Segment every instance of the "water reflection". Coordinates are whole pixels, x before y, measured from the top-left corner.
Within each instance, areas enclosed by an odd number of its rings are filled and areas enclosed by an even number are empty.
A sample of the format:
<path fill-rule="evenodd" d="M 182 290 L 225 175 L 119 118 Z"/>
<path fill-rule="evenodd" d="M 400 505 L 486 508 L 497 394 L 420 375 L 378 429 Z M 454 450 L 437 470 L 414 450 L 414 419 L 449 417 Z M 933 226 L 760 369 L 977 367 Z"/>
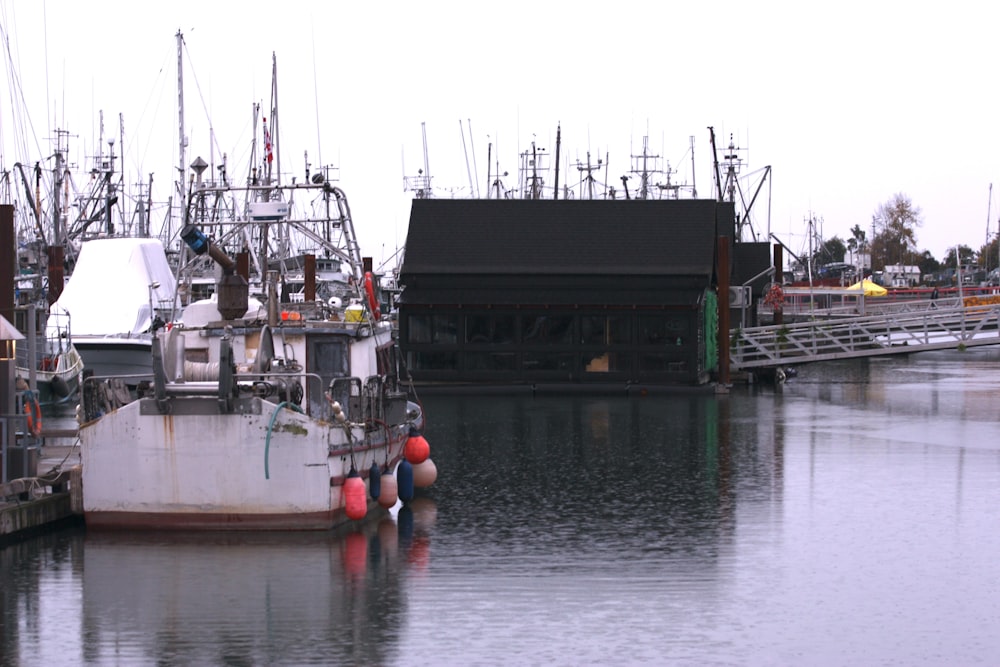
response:
<path fill-rule="evenodd" d="M 440 475 L 431 489 L 389 519 L 348 535 L 156 536 L 69 534 L 1 551 L 3 655 L 20 655 L 22 663 L 319 664 L 752 664 L 987 664 L 1000 650 L 994 631 L 1000 543 L 1000 482 L 999 353 L 979 350 L 975 354 L 925 353 L 912 358 L 806 366 L 783 386 L 738 387 L 728 396 L 678 394 L 636 397 L 427 396 L 427 436 Z"/>
<path fill-rule="evenodd" d="M 405 511 L 407 527 L 390 518 L 343 535 L 308 533 L 164 533 L 68 532 L 0 550 L 3 567 L 3 653 L 33 664 L 42 652 L 55 651 L 56 665 L 71 662 L 141 664 L 384 664 L 398 651 L 399 629 L 405 625 L 406 605 L 400 583 L 408 569 L 426 570 L 429 563 L 429 528 L 433 522 L 433 501 L 425 499 Z M 54 627 L 55 619 L 77 618 L 78 628 Z M 53 579 L 72 582 L 70 590 L 52 590 Z M 59 638 L 58 646 L 46 646 L 53 632 L 70 635 Z M 33 563 L 25 555 L 46 555 L 45 564 Z"/>
<path fill-rule="evenodd" d="M 390 553 L 379 551 L 379 558 L 369 558 L 369 549 L 379 544 L 378 534 L 353 533 L 336 540 L 324 535 L 175 535 L 145 538 L 136 535 L 88 534 L 84 566 L 83 627 L 85 660 L 104 660 L 113 645 L 120 660 L 143 662 L 163 661 L 172 664 L 315 664 L 320 654 L 333 663 L 380 663 L 397 638 L 403 604 L 393 580 L 398 574 Z M 369 579 L 378 579 L 378 587 L 369 586 Z"/>

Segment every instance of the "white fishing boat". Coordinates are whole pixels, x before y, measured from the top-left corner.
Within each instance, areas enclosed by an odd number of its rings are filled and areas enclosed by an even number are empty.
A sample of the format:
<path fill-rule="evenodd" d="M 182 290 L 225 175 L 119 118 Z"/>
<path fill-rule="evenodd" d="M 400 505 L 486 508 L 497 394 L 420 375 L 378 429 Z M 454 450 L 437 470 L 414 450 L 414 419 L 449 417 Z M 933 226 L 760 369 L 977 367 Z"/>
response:
<path fill-rule="evenodd" d="M 17 348 L 17 377 L 27 386 L 34 382 L 36 400 L 41 407 L 63 404 L 76 398 L 84 368 L 82 359 L 74 344 L 67 312 L 51 311 L 47 314 L 40 310 L 22 308 L 29 319 L 37 313 L 47 320 L 47 324 L 36 338 L 35 345 L 25 344 Z M 33 332 L 24 332 L 28 337 Z"/>
<path fill-rule="evenodd" d="M 82 244 L 74 272 L 51 309 L 55 312 L 66 312 L 72 317 L 74 344 L 88 373 L 102 377 L 112 376 L 125 378 L 130 386 L 151 378 L 151 332 L 157 317 L 169 322 L 174 299 L 175 278 L 168 262 L 162 242 L 152 238 L 117 237 L 93 239 Z"/>
<path fill-rule="evenodd" d="M 193 302 L 167 325 L 150 327 L 152 381 L 137 385 L 134 398 L 122 379 L 85 380 L 80 415 L 84 517 L 88 527 L 120 528 L 246 530 L 327 530 L 389 509 L 412 498 L 415 488 L 432 484 L 437 474 L 421 431 L 424 418 L 411 387 L 406 388 L 391 324 L 379 315 L 377 284 L 360 252 L 345 193 L 318 172 L 286 185 L 270 172 L 272 138 L 264 130 L 266 148 L 244 185 L 201 180 L 204 162 L 195 160 L 181 235 L 193 257 L 181 268 L 217 274 L 214 297 Z M 268 271 L 274 258 L 291 254 L 338 259 L 353 292 L 350 300 L 317 298 L 315 261 L 306 261 L 302 296 L 281 301 L 278 271 Z M 260 288 L 263 307 L 252 306 L 251 287 Z"/>
<path fill-rule="evenodd" d="M 212 258 L 222 270 L 214 298 L 191 303 L 172 324 L 151 335 L 152 382 L 139 384 L 137 398 L 132 401 L 123 379 L 85 382 L 80 423 L 85 521 L 93 527 L 211 529 L 327 529 L 412 496 L 414 486 L 428 486 L 437 475 L 422 436 L 423 414 L 402 385 L 397 350 L 390 323 L 380 319 L 374 284 L 358 262 L 349 263 L 358 305 L 339 305 L 313 299 L 279 304 L 277 282 L 269 283 L 267 308 L 251 308 L 247 279 L 237 271 L 238 265 L 195 226 L 189 223 L 182 235 L 194 253 Z M 325 182 L 311 182 L 307 190 L 330 204 L 326 210 L 342 212 L 335 222 L 348 231 L 343 240 L 354 243 L 344 192 Z M 269 187 L 268 196 L 288 196 L 284 188 Z"/>

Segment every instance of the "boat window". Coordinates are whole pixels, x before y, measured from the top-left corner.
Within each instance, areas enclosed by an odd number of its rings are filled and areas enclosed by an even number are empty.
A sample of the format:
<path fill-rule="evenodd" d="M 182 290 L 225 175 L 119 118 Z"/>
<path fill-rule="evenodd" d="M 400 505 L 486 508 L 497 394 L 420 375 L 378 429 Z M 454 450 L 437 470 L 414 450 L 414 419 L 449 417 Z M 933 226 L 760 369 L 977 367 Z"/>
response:
<path fill-rule="evenodd" d="M 326 409 L 325 400 L 323 396 L 326 389 L 334 378 L 346 377 L 350 375 L 348 352 L 346 341 L 334 338 L 326 339 L 309 340 L 307 366 L 320 376 L 321 380 L 311 377 L 307 378 L 307 392 L 310 414 L 317 415 L 323 414 Z"/>

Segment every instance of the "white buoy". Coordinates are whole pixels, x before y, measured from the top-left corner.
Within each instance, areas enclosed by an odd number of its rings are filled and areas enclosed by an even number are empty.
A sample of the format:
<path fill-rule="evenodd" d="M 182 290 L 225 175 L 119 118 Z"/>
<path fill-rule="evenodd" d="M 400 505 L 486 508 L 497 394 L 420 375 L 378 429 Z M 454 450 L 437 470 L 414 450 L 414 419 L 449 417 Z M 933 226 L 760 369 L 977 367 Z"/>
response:
<path fill-rule="evenodd" d="M 431 486 L 435 482 L 437 475 L 437 467 L 429 457 L 420 463 L 413 465 L 413 483 L 415 487 L 424 488 Z"/>

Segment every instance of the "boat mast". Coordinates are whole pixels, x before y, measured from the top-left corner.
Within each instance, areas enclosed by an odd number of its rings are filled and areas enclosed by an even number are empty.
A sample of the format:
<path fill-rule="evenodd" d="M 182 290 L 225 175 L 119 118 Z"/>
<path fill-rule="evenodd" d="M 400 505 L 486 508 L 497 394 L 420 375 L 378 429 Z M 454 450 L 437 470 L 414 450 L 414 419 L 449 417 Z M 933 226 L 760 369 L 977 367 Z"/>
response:
<path fill-rule="evenodd" d="M 183 61 L 182 56 L 183 40 L 183 36 L 180 30 L 176 33 L 177 45 L 177 82 L 178 88 L 179 156 L 179 164 L 178 168 L 180 176 L 177 182 L 178 194 L 185 207 L 187 204 L 184 191 L 184 185 L 186 169 L 186 158 L 185 151 L 187 143 L 184 128 L 183 72 Z"/>
<path fill-rule="evenodd" d="M 690 137 L 690 143 L 692 179 L 692 198 L 697 200 L 697 192 L 695 182 L 695 152 L 694 148 L 695 138 L 692 134 Z"/>
<path fill-rule="evenodd" d="M 275 156 L 275 165 L 274 182 L 280 186 L 280 145 L 278 141 L 279 126 L 278 107 L 278 98 L 277 75 L 276 53 L 272 51 L 272 88 L 271 111 L 271 141 Z M 269 183 L 272 176 L 270 166 L 271 154 L 268 155 Z"/>
<path fill-rule="evenodd" d="M 426 126 L 425 122 L 421 122 L 422 133 L 424 168 L 424 172 L 429 187 L 429 185 L 431 176 L 429 168 L 429 164 L 428 147 L 426 133 Z"/>
<path fill-rule="evenodd" d="M 561 142 L 561 122 L 557 124 L 556 150 L 555 157 L 554 191 L 554 199 L 558 199 L 559 181 L 559 166 Z"/>

